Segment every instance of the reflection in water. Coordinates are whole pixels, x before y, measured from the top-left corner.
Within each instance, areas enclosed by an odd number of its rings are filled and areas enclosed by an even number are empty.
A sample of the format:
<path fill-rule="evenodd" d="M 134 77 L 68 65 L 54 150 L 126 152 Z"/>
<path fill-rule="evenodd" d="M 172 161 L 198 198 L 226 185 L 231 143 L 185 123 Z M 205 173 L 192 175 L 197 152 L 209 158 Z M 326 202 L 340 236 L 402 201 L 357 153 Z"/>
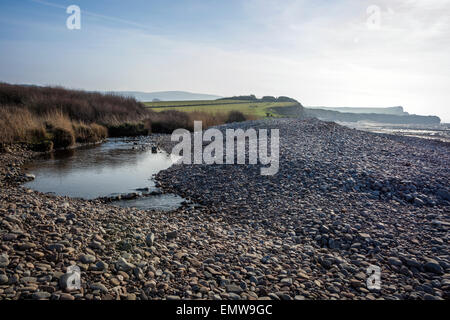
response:
<path fill-rule="evenodd" d="M 117 139 L 110 139 L 105 143 L 100 145 L 85 147 L 74 150 L 67 150 L 48 155 L 38 159 L 28 166 L 30 172 L 36 176 L 35 180 L 25 184 L 26 187 L 43 192 L 50 192 L 60 195 L 88 199 L 124 193 L 132 192 L 139 188 L 147 188 L 151 191 L 156 189 L 152 176 L 160 171 L 169 168 L 174 162 L 170 155 L 164 152 L 152 154 L 150 150 L 140 150 L 140 146 L 135 146 L 133 140 Z M 168 196 L 166 203 L 170 206 L 177 205 L 184 199 L 173 195 L 163 195 L 153 199 L 141 199 L 131 206 L 143 208 L 150 208 L 152 203 L 157 207 L 165 207 L 164 197 Z M 126 200 L 119 204 L 126 205 Z"/>

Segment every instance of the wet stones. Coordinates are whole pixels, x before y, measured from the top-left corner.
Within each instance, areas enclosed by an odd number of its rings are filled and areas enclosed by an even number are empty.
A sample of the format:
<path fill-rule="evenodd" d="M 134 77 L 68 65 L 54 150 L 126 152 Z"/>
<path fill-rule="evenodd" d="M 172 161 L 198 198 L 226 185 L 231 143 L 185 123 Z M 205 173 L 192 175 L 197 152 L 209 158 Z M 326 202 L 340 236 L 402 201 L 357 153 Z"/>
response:
<path fill-rule="evenodd" d="M 437 274 L 442 274 L 443 272 L 443 270 L 439 263 L 436 260 L 430 259 L 426 261 L 423 266 L 426 271 Z"/>

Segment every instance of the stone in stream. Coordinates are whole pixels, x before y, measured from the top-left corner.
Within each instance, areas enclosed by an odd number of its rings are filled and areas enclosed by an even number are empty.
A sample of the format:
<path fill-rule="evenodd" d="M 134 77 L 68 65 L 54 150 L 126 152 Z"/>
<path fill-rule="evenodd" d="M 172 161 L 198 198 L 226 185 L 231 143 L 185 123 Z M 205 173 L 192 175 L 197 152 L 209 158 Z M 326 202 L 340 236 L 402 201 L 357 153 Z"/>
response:
<path fill-rule="evenodd" d="M 30 181 L 35 179 L 36 178 L 35 175 L 27 173 L 27 174 L 24 175 L 25 178 Z"/>
<path fill-rule="evenodd" d="M 134 192 L 130 193 L 121 195 L 121 199 L 126 200 L 130 200 L 135 199 L 141 195 L 141 193 L 137 192 Z"/>

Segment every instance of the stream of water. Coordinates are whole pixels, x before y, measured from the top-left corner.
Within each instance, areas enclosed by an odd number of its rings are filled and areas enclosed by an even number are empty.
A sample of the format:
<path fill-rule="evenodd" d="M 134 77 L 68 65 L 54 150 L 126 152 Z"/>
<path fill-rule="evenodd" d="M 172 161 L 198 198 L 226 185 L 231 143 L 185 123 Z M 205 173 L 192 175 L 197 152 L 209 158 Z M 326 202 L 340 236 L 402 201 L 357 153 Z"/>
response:
<path fill-rule="evenodd" d="M 92 199 L 136 192 L 141 189 L 150 192 L 157 190 L 153 177 L 157 173 L 170 167 L 176 161 L 170 155 L 162 151 L 152 153 L 151 148 L 137 139 L 109 139 L 103 144 L 56 152 L 37 159 L 27 166 L 28 172 L 36 176 L 33 181 L 26 183 L 26 187 L 41 192 L 86 199 Z M 162 194 L 142 197 L 131 200 L 123 200 L 112 203 L 122 206 L 135 207 L 140 209 L 171 210 L 177 208 L 184 199 L 174 194 Z"/>

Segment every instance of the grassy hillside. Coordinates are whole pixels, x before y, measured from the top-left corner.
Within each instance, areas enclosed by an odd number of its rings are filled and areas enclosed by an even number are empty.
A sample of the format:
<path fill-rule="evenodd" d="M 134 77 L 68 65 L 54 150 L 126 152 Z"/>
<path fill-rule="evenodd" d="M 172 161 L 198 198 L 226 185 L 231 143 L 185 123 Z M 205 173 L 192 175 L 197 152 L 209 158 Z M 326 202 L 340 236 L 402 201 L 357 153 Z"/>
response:
<path fill-rule="evenodd" d="M 259 118 L 270 116 L 277 117 L 287 116 L 279 112 L 279 108 L 300 106 L 295 102 L 258 102 L 238 100 L 212 100 L 210 101 L 196 101 L 148 102 L 144 103 L 149 109 L 158 112 L 168 110 L 173 110 L 187 112 L 205 112 L 213 114 L 222 113 L 226 113 L 232 111 L 239 111 L 248 116 Z"/>

